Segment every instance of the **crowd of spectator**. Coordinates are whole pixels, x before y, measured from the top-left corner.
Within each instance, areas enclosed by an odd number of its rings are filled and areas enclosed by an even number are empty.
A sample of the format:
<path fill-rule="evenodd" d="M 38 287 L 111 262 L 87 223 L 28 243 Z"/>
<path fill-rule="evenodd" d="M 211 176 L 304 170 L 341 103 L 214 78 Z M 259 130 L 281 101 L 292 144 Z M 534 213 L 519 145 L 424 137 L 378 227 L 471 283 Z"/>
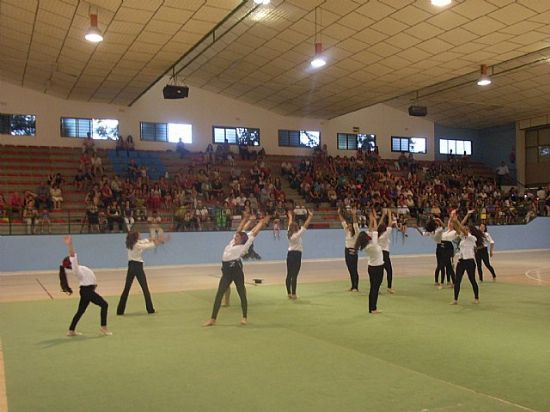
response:
<path fill-rule="evenodd" d="M 364 213 L 361 221 L 365 222 L 366 210 L 373 208 L 377 210 L 388 208 L 395 210 L 399 225 L 406 225 L 407 220 L 415 218 L 418 224 L 429 216 L 447 217 L 452 209 L 459 209 L 460 214 L 465 214 L 469 210 L 476 210 L 475 218 L 478 223 L 497 224 L 527 223 L 538 214 L 548 213 L 549 198 L 547 190 L 539 196 L 529 192 L 520 197 L 514 186 L 506 192 L 497 187 L 494 177 L 473 176 L 471 167 L 467 167 L 467 160 L 460 158 L 445 162 L 429 162 L 421 164 L 410 157 L 401 156 L 396 163 L 382 160 L 375 151 L 364 152 L 359 150 L 354 157 L 326 156 L 322 152 L 295 165 L 284 162 L 281 166 L 282 172 L 287 177 L 291 187 L 297 190 L 307 201 L 317 206 L 322 202 L 327 202 L 334 208 L 350 209 L 355 206 Z"/>

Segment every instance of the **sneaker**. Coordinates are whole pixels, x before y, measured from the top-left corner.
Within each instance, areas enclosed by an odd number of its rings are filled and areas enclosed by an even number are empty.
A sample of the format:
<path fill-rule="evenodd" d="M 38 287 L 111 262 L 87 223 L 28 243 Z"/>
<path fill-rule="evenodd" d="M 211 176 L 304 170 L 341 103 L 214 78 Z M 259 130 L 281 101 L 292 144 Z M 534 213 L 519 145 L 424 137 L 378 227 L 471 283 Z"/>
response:
<path fill-rule="evenodd" d="M 100 331 L 103 335 L 107 336 L 111 336 L 112 334 L 112 332 L 107 329 L 109 328 L 105 327 L 100 327 Z"/>
<path fill-rule="evenodd" d="M 395 290 L 391 288 L 389 288 L 387 289 L 390 294 L 395 294 Z"/>
<path fill-rule="evenodd" d="M 372 310 L 374 311 L 370 311 L 369 313 L 374 315 L 379 314 L 380 314 L 383 312 L 379 310 Z"/>
<path fill-rule="evenodd" d="M 82 334 L 82 333 L 74 331 L 69 330 L 66 334 L 66 336 L 73 337 L 77 336 L 81 336 Z"/>
<path fill-rule="evenodd" d="M 473 303 L 475 304 L 479 304 L 479 302 L 480 304 L 479 299 L 474 299 Z"/>
<path fill-rule="evenodd" d="M 242 318 L 240 322 L 240 325 L 247 325 L 247 318 Z"/>
<path fill-rule="evenodd" d="M 210 319 L 204 323 L 203 326 L 205 327 L 214 326 L 216 324 L 216 320 L 214 319 Z"/>
<path fill-rule="evenodd" d="M 451 301 L 449 304 L 452 305 L 457 305 L 458 303 L 458 301 L 456 300 Z"/>
<path fill-rule="evenodd" d="M 437 287 L 438 291 L 439 290 L 443 289 L 443 285 L 441 284 L 440 283 Z"/>

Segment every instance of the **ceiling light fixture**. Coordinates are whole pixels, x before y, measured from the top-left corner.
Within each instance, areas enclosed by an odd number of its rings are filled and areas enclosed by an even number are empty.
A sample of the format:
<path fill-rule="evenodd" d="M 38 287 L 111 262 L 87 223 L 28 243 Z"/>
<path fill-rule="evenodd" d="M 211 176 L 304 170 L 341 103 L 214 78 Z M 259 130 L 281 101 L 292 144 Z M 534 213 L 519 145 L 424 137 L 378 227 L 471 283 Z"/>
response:
<path fill-rule="evenodd" d="M 254 0 L 254 3 L 258 5 L 268 5 L 270 2 L 270 0 Z"/>
<path fill-rule="evenodd" d="M 320 38 L 320 33 L 318 29 L 317 19 L 318 7 L 316 7 L 315 10 L 315 57 L 310 63 L 313 68 L 318 68 L 322 67 L 326 65 L 326 59 L 322 55 L 323 50 L 322 45 Z M 319 12 L 320 14 L 320 9 Z"/>
<path fill-rule="evenodd" d="M 90 11 L 90 26 L 87 31 L 84 37 L 88 41 L 93 43 L 97 43 L 103 41 L 103 37 L 101 32 L 98 27 L 98 16 L 97 11 L 93 12 Z"/>
<path fill-rule="evenodd" d="M 450 4 L 451 4 L 451 0 L 431 0 L 431 4 L 438 7 L 444 7 Z"/>
<path fill-rule="evenodd" d="M 477 82 L 477 85 L 482 86 L 486 86 L 491 84 L 491 79 L 489 75 L 488 74 L 488 69 L 487 65 L 482 64 L 480 68 L 480 71 L 481 75 Z"/>

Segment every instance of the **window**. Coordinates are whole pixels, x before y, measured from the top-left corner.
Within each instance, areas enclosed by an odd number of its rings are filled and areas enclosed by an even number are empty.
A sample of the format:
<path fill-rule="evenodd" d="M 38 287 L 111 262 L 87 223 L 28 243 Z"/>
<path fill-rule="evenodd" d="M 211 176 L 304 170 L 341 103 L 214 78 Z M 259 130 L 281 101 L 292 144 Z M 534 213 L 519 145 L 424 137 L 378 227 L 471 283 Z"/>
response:
<path fill-rule="evenodd" d="M 367 150 L 374 150 L 376 146 L 376 136 L 373 134 L 363 134 L 341 133 L 337 133 L 337 146 L 338 150 L 356 150 L 360 148 Z"/>
<path fill-rule="evenodd" d="M 188 124 L 168 123 L 140 122 L 140 132 L 141 140 L 146 141 L 179 142 L 180 137 L 183 143 L 192 144 L 192 125 Z"/>
<path fill-rule="evenodd" d="M 213 143 L 218 144 L 223 144 L 227 138 L 229 144 L 235 144 L 253 146 L 260 146 L 260 129 L 256 128 L 234 127 L 213 126 Z"/>
<path fill-rule="evenodd" d="M 284 130 L 280 129 L 278 132 L 279 146 L 298 147 L 305 147 L 312 148 L 320 146 L 320 131 L 293 130 Z"/>
<path fill-rule="evenodd" d="M 0 113 L 0 134 L 3 134 L 17 136 L 36 136 L 36 115 L 10 114 L 6 114 Z"/>
<path fill-rule="evenodd" d="M 100 119 L 78 118 L 61 117 L 61 136 L 63 137 L 86 138 L 89 132 L 93 139 L 98 139 L 105 140 L 110 139 L 114 140 L 117 139 L 119 122 L 114 119 Z"/>
<path fill-rule="evenodd" d="M 391 141 L 391 152 L 400 152 L 421 153 L 426 154 L 426 138 L 406 137 L 400 137 L 392 136 Z"/>
<path fill-rule="evenodd" d="M 548 125 L 537 129 L 528 129 L 525 134 L 526 158 L 526 163 L 535 163 L 550 162 L 550 126 Z"/>
<path fill-rule="evenodd" d="M 470 155 L 472 154 L 472 148 L 471 141 L 440 139 L 439 142 L 439 154 L 453 154 L 462 156 L 463 154 Z"/>

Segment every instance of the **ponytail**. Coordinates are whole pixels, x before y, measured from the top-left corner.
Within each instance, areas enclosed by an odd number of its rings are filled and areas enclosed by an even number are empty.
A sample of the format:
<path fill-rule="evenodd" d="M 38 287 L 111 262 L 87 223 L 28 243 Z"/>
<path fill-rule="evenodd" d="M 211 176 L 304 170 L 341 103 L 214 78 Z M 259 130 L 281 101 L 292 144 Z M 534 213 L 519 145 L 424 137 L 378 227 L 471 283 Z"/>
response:
<path fill-rule="evenodd" d="M 59 277 L 61 289 L 64 292 L 70 295 L 73 293 L 73 292 L 68 283 L 67 275 L 66 274 L 65 268 L 62 264 L 59 267 Z"/>
<path fill-rule="evenodd" d="M 371 238 L 366 232 L 362 231 L 361 231 L 358 236 L 356 241 L 355 248 L 355 249 L 362 250 L 366 247 L 371 239 Z"/>

